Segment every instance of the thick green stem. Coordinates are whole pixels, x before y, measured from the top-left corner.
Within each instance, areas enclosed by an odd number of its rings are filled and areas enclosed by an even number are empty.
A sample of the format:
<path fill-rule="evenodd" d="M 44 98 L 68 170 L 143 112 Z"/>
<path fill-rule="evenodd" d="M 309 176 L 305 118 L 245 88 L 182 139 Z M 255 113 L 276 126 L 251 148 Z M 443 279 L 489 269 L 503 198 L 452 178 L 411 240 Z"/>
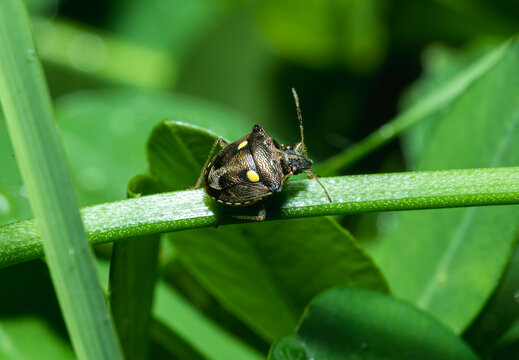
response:
<path fill-rule="evenodd" d="M 294 180 L 286 184 L 283 192 L 266 201 L 267 220 L 329 215 L 335 215 L 381 211 L 407 210 L 509 204 L 519 204 L 519 167 L 474 169 L 333 177 L 320 179 L 334 200 L 331 204 L 316 180 Z M 82 214 L 90 242 L 96 244 L 163 232 L 177 231 L 212 226 L 221 217 L 220 225 L 238 222 L 224 215 L 257 211 L 255 207 L 249 208 L 231 208 L 220 205 L 199 190 L 188 190 L 147 196 L 84 208 Z M 40 235 L 34 220 L 27 220 L 0 227 L 0 267 L 40 257 L 44 255 Z"/>

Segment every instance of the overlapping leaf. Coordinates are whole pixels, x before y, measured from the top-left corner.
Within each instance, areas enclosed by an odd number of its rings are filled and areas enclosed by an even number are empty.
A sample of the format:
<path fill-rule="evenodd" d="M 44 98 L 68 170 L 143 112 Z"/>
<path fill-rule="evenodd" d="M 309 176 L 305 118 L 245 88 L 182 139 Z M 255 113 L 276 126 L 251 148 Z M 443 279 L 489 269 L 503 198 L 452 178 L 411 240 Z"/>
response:
<path fill-rule="evenodd" d="M 463 331 L 479 312 L 497 285 L 512 250 L 517 234 L 519 207 L 515 206 L 492 207 L 400 213 L 395 218 L 396 230 L 386 235 L 373 252 L 396 294 L 410 300 L 433 314 L 457 333 Z M 518 59 L 519 43 L 514 42 L 506 50 L 506 54 L 491 68 L 469 87 L 458 100 L 435 117 L 416 168 L 420 170 L 505 166 L 516 165 L 519 161 L 519 96 L 515 89 L 519 86 Z"/>
<path fill-rule="evenodd" d="M 370 259 L 359 247 L 351 236 L 332 220 L 322 218 L 304 220 L 238 225 L 229 227 L 171 234 L 170 238 L 179 251 L 180 255 L 197 279 L 232 312 L 248 324 L 263 337 L 270 340 L 290 333 L 305 305 L 315 294 L 334 285 L 347 284 L 371 288 L 381 291 L 388 291 L 381 275 Z M 164 188 L 194 184 L 212 143 L 211 135 L 204 135 L 201 130 L 181 123 L 164 122 L 154 130 L 149 145 L 150 172 L 157 181 L 167 184 Z"/>
<path fill-rule="evenodd" d="M 318 296 L 309 306 L 301 320 L 295 335 L 280 340 L 272 346 L 268 360 L 331 360 L 354 359 L 420 359 L 424 360 L 449 359 L 477 359 L 471 349 L 446 328 L 426 314 L 407 304 L 385 295 L 364 290 L 348 288 L 337 288 Z"/>

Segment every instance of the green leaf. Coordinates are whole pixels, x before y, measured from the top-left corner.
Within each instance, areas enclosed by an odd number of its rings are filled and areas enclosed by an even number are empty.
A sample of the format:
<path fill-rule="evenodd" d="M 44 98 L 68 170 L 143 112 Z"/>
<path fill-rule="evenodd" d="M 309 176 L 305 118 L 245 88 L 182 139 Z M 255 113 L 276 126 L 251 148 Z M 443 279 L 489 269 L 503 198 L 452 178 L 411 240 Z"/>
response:
<path fill-rule="evenodd" d="M 171 52 L 163 52 L 155 48 L 130 42 L 125 39 L 110 36 L 107 32 L 83 25 L 79 23 L 60 19 L 53 14 L 45 19 L 32 18 L 32 23 L 39 52 L 51 79 L 54 89 L 53 93 L 65 93 L 76 90 L 78 86 L 86 88 L 93 85 L 100 86 L 113 85 L 156 89 L 169 89 L 175 81 L 178 73 L 176 59 Z"/>
<path fill-rule="evenodd" d="M 371 261 L 355 242 L 351 235 L 330 219 L 311 219 L 303 221 L 294 221 L 259 225 L 255 224 L 243 225 L 217 230 L 209 229 L 196 232 L 185 232 L 171 235 L 171 240 L 200 282 L 225 304 L 230 312 L 235 313 L 264 337 L 269 340 L 288 334 L 295 324 L 306 303 L 316 294 L 324 289 L 339 284 L 354 284 L 387 292 L 384 280 Z M 153 132 L 148 145 L 148 157 L 150 161 L 150 170 L 154 179 L 166 188 L 173 189 L 195 183 L 212 145 L 217 137 L 199 128 L 176 122 L 162 122 Z M 322 240 L 322 234 L 327 234 L 326 240 Z"/>
<path fill-rule="evenodd" d="M 352 236 L 334 221 L 328 218 L 317 218 L 256 224 L 237 225 L 225 228 L 202 230 L 171 234 L 170 238 L 191 271 L 204 286 L 223 303 L 226 308 L 247 323 L 268 341 L 290 333 L 308 301 L 319 292 L 336 285 L 353 285 L 385 292 L 387 287 L 381 274 L 371 260 L 354 240 Z"/>
<path fill-rule="evenodd" d="M 32 217 L 32 212 L 22 180 L 19 172 L 14 153 L 2 113 L 0 111 L 0 162 L 2 165 L 2 175 L 0 178 L 0 224 L 4 224 Z"/>
<path fill-rule="evenodd" d="M 153 319 L 150 330 L 152 339 L 159 342 L 172 357 L 182 359 L 199 359 L 201 354 L 205 360 L 225 360 L 229 359 L 252 360 L 258 360 L 262 358 L 256 351 L 209 319 L 190 303 L 185 300 L 183 296 L 165 282 L 159 279 L 156 286 L 152 309 Z M 98 261 L 97 265 L 102 279 L 103 286 L 108 289 L 107 280 L 109 271 L 109 267 L 107 261 Z"/>
<path fill-rule="evenodd" d="M 54 11 L 57 4 L 52 0 L 26 0 L 25 3 L 29 14 L 32 16 L 36 14 L 42 15 L 49 12 Z"/>
<path fill-rule="evenodd" d="M 519 322 L 517 319 L 511 328 L 501 337 L 492 352 L 491 357 L 497 359 L 509 360 L 516 359 L 519 355 Z"/>
<path fill-rule="evenodd" d="M 157 184 L 156 186 L 171 191 L 185 188 L 189 186 L 194 186 L 201 171 L 203 165 L 207 159 L 213 143 L 218 139 L 217 135 L 194 125 L 179 122 L 169 121 L 162 121 L 153 131 L 148 142 L 148 161 L 151 174 Z"/>
<path fill-rule="evenodd" d="M 241 137 L 244 132 L 250 131 L 248 120 L 232 110 L 213 103 L 182 95 L 160 92 L 116 89 L 108 90 L 82 91 L 59 99 L 56 106 L 56 114 L 72 169 L 72 173 L 80 191 L 80 202 L 85 205 L 122 199 L 126 198 L 125 184 L 136 174 L 146 172 L 147 164 L 145 152 L 147 137 L 157 123 L 163 119 L 170 118 L 208 128 L 230 137 Z"/>
<path fill-rule="evenodd" d="M 230 359 L 251 360 L 258 360 L 262 358 L 257 352 L 221 328 L 205 317 L 199 312 L 172 288 L 161 282 L 157 287 L 154 305 L 154 316 L 169 327 L 173 331 L 179 334 L 200 353 L 210 360 L 226 360 Z"/>
<path fill-rule="evenodd" d="M 322 360 L 357 359 L 477 359 L 471 349 L 446 328 L 428 315 L 405 303 L 386 295 L 365 290 L 350 288 L 337 288 L 320 295 L 310 303 L 294 335 L 274 343 L 269 354 L 269 360 L 308 359 Z"/>
<path fill-rule="evenodd" d="M 382 238 L 373 253 L 383 271 L 389 278 L 390 285 L 395 294 L 411 301 L 434 315 L 457 333 L 462 332 L 477 315 L 496 287 L 509 258 L 517 237 L 519 206 L 509 206 L 405 213 L 395 216 L 394 221 L 396 229 Z M 452 168 L 491 167 L 517 165 L 519 158 L 519 96 L 515 89 L 519 86 L 518 59 L 519 43 L 513 42 L 493 66 L 484 73 L 453 103 L 441 113 L 438 112 L 417 166 L 418 170 L 428 170 Z M 514 182 L 510 177 L 503 180 Z M 434 186 L 443 186 L 439 182 Z"/>
<path fill-rule="evenodd" d="M 415 125 L 432 116 L 442 117 L 450 105 L 456 101 L 476 82 L 489 73 L 496 72 L 495 68 L 504 58 L 514 56 L 518 41 L 512 39 L 481 57 L 470 66 L 466 67 L 455 76 L 436 88 L 403 112 L 359 142 L 330 158 L 319 167 L 318 173 L 322 175 L 334 175 L 339 173 L 376 149 L 384 145 Z"/>
<path fill-rule="evenodd" d="M 70 346 L 62 337 L 58 336 L 53 328 L 41 318 L 33 315 L 26 315 L 2 319 L 0 326 L 1 341 L 0 352 L 0 358 L 12 360 L 28 360 L 51 359 L 62 360 L 69 359 L 71 360 L 76 358 Z"/>
<path fill-rule="evenodd" d="M 250 131 L 251 123 L 244 117 L 234 111 L 217 104 L 182 95 L 153 91 L 111 89 L 83 91 L 59 98 L 56 104 L 56 115 L 81 205 L 97 204 L 126 198 L 125 185 L 134 174 L 146 172 L 147 168 L 145 152 L 147 137 L 159 120 L 169 117 L 212 129 L 230 138 L 240 137 Z M 3 117 L 0 113 L 0 161 L 3 171 L 0 180 L 0 224 L 6 224 L 11 222 L 30 218 L 32 214 L 7 132 Z"/>
<path fill-rule="evenodd" d="M 463 335 L 465 339 L 472 347 L 476 351 L 484 358 L 491 358 L 491 351 L 495 351 L 496 343 L 500 342 L 502 337 L 519 321 L 518 291 L 519 285 L 519 246 L 516 245 L 507 267 L 499 284 L 494 293 L 478 317 L 471 325 Z"/>
<path fill-rule="evenodd" d="M 117 8 L 110 22 L 114 32 L 127 39 L 131 39 L 135 42 L 162 49 L 179 57 L 183 58 L 191 49 L 192 45 L 197 43 L 200 37 L 211 29 L 212 25 L 229 9 L 223 1 L 195 0 L 187 2 L 180 0 L 172 0 L 162 3 L 150 3 L 146 4 L 137 0 L 132 0 L 115 4 Z"/>
<path fill-rule="evenodd" d="M 201 9 L 205 12 L 225 3 L 224 14 L 220 13 L 216 24 L 212 25 L 210 31 L 202 36 L 196 43 L 192 44 L 176 88 L 182 93 L 195 94 L 201 97 L 214 100 L 243 112 L 252 120 L 246 132 L 234 137 L 209 126 L 201 126 L 231 139 L 238 139 L 250 130 L 255 121 L 268 129 L 280 130 L 282 122 L 292 124 L 290 134 L 297 130 L 297 122 L 294 116 L 290 86 L 286 85 L 282 94 L 278 94 L 275 79 L 279 79 L 272 71 L 279 65 L 279 60 L 266 44 L 256 25 L 257 11 L 257 4 L 246 1 L 231 1 L 193 0 L 187 5 L 196 8 L 203 3 Z M 279 110 L 279 99 L 290 105 L 292 120 L 287 122 L 287 117 Z M 175 34 L 185 36 L 186 26 L 181 25 L 189 17 L 183 13 L 182 20 L 177 23 L 182 28 Z M 153 15 L 153 30 L 157 30 L 156 20 L 157 16 Z M 182 0 L 174 0 L 182 7 L 186 6 Z M 239 48 L 239 56 L 229 55 L 234 54 Z M 206 25 L 204 24 L 190 24 L 188 28 L 194 25 Z M 168 24 L 168 31 L 174 28 Z M 149 8 L 148 4 L 139 5 Z M 223 126 L 227 121 L 222 121 Z"/>
<path fill-rule="evenodd" d="M 477 359 L 470 348 L 445 327 L 426 314 L 407 304 L 385 295 L 364 290 L 351 288 L 337 288 L 320 295 L 310 303 L 295 333 L 292 337 L 282 339 L 273 345 L 269 354 L 269 360 L 310 359 L 318 360 L 369 359 Z"/>
<path fill-rule="evenodd" d="M 203 355 L 189 343 L 179 334 L 173 331 L 166 325 L 160 321 L 156 320 L 151 323 L 150 335 L 152 340 L 152 344 L 150 358 L 153 359 L 157 359 L 172 358 L 186 360 L 207 360 L 207 358 Z M 205 339 L 201 339 L 202 343 Z"/>
<path fill-rule="evenodd" d="M 4 294 L 0 298 L 0 359 L 38 360 L 43 358 L 64 359 L 75 359 L 72 347 L 67 335 L 47 266 L 43 261 L 37 260 L 6 268 L 0 270 L 0 294 Z"/>
<path fill-rule="evenodd" d="M 404 110 L 411 108 L 432 95 L 439 89 L 444 89 L 448 84 L 458 82 L 467 69 L 472 69 L 500 49 L 500 44 L 476 43 L 462 49 L 455 49 L 439 44 L 433 44 L 423 51 L 423 62 L 424 72 L 420 79 L 416 81 L 404 95 L 402 101 Z M 438 116 L 436 111 L 426 116 L 402 134 L 402 145 L 407 164 L 412 167 L 416 166 L 422 152 L 427 143 L 431 131 Z M 483 72 L 474 73 L 473 81 L 496 65 L 496 60 L 483 69 Z"/>
<path fill-rule="evenodd" d="M 382 23 L 382 7 L 380 2 L 371 0 L 367 1 L 348 0 L 332 1 L 323 1 L 319 0 L 307 1 L 303 7 L 297 0 L 278 2 L 280 1 L 262 1 L 259 11 L 259 22 L 264 33 L 275 48 L 281 55 L 294 61 L 317 67 L 328 67 L 338 64 L 346 64 L 355 70 L 364 72 L 370 71 L 379 64 L 385 54 L 385 33 Z"/>
<path fill-rule="evenodd" d="M 33 211 L 38 222 L 51 275 L 77 358 L 83 359 L 121 359 L 121 354 L 105 300 L 99 286 L 92 255 L 78 209 L 57 130 L 54 121 L 53 110 L 43 74 L 35 49 L 28 17 L 22 2 L 15 0 L 0 1 L 0 99 L 11 139 Z"/>

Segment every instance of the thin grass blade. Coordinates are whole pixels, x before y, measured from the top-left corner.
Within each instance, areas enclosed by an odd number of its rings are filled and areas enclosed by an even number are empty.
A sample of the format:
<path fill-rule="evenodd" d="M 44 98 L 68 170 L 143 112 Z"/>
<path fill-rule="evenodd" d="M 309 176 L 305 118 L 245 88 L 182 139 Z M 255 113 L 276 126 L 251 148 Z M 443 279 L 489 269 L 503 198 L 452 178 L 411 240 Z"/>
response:
<path fill-rule="evenodd" d="M 60 141 L 54 122 L 52 107 L 42 71 L 35 50 L 27 14 L 21 0 L 2 0 L 0 4 L 0 99 L 19 166 L 37 222 L 51 275 L 65 320 L 78 359 L 118 359 L 122 358 L 106 303 L 97 278 L 92 255 L 79 213 Z"/>

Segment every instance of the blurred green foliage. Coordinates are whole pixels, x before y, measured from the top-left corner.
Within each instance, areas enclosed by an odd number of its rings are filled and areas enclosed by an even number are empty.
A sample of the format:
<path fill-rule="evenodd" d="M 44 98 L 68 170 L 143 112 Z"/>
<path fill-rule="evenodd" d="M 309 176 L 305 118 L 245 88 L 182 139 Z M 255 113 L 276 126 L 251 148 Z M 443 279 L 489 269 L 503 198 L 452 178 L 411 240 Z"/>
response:
<path fill-rule="evenodd" d="M 271 0 L 158 0 L 147 2 L 136 0 L 25 0 L 32 16 L 35 36 L 55 106 L 55 114 L 81 206 L 126 198 L 127 181 L 138 174 L 154 172 L 158 162 L 146 157 L 147 145 L 154 127 L 165 119 L 192 124 L 233 141 L 247 133 L 255 122 L 263 125 L 270 135 L 284 143 L 296 143 L 300 137 L 290 88 L 295 86 L 300 96 L 309 155 L 315 162 L 324 161 L 367 136 L 510 37 L 518 31 L 519 5 L 518 1 L 350 0 L 275 1 Z M 239 226 L 170 235 L 170 242 L 163 241 L 159 257 L 161 281 L 151 339 L 151 355 L 161 359 L 216 359 L 237 353 L 252 359 L 266 356 L 272 339 L 293 329 L 295 336 L 288 341 L 298 356 L 296 340 L 307 335 L 313 342 L 322 331 L 311 327 L 307 314 L 297 331 L 294 326 L 310 296 L 330 286 L 353 283 L 384 291 L 386 276 L 392 293 L 420 307 L 428 316 L 410 308 L 402 327 L 428 323 L 445 345 L 466 351 L 461 338 L 483 358 L 512 359 L 519 357 L 518 312 L 499 313 L 503 299 L 517 305 L 519 283 L 518 260 L 509 261 L 518 237 L 517 205 L 493 208 L 357 215 L 330 221 L 323 219 Z M 518 165 L 517 137 L 519 117 L 517 43 L 513 41 L 507 57 L 481 77 L 457 101 L 419 123 L 383 149 L 368 154 L 346 173 L 363 173 Z M 0 359 L 35 359 L 48 352 L 65 359 L 73 357 L 44 263 L 37 261 L 0 269 Z M 0 225 L 32 217 L 5 125 L 0 113 Z M 173 189 L 195 184 L 199 150 L 191 160 L 189 151 L 204 136 L 182 144 L 164 143 L 173 153 L 170 166 L 158 171 L 159 176 L 171 177 L 161 189 Z M 378 285 L 358 283 L 346 256 L 339 256 L 345 247 L 358 248 L 355 238 L 362 241 L 375 260 L 359 248 L 361 262 L 369 265 Z M 379 299 L 353 292 L 351 296 L 367 296 L 358 312 L 369 313 L 369 302 Z M 389 317 L 399 313 L 402 304 L 391 304 Z M 342 298 L 331 301 L 342 315 Z M 178 319 L 173 311 L 186 311 L 190 316 Z M 166 304 L 183 304 L 170 313 Z M 37 338 L 39 353 L 32 352 L 36 344 L 27 340 Z M 196 332 L 187 325 L 176 320 L 196 324 Z M 319 309 L 320 297 L 309 309 Z M 254 261 L 255 271 L 245 271 Z M 281 236 L 294 227 L 292 236 Z M 279 325 L 273 320 L 279 311 Z M 432 314 L 439 323 L 427 318 Z"/>

